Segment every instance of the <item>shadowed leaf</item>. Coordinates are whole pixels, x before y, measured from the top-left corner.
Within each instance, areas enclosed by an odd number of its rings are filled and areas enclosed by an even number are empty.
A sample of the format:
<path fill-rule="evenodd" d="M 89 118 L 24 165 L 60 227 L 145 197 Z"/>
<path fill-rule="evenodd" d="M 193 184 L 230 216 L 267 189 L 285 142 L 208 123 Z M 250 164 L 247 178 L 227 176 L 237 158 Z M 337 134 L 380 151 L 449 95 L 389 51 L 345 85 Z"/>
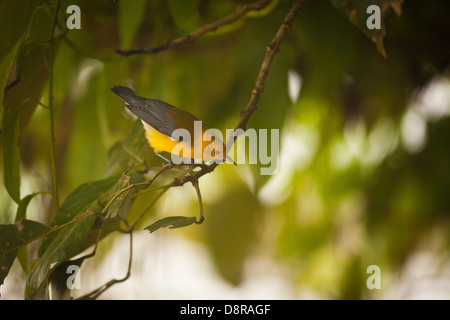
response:
<path fill-rule="evenodd" d="M 31 288 L 36 289 L 40 288 L 44 281 L 47 281 L 52 270 L 62 262 L 67 260 L 77 253 L 79 247 L 87 236 L 96 218 L 95 216 L 91 216 L 70 225 L 61 230 L 53 241 L 49 245 L 42 255 L 33 266 L 30 271 L 28 278 L 28 283 Z"/>
<path fill-rule="evenodd" d="M 19 249 L 52 229 L 36 221 L 26 220 L 21 220 L 14 224 L 0 225 L 0 285 L 2 284 L 10 269 L 17 254 Z"/>

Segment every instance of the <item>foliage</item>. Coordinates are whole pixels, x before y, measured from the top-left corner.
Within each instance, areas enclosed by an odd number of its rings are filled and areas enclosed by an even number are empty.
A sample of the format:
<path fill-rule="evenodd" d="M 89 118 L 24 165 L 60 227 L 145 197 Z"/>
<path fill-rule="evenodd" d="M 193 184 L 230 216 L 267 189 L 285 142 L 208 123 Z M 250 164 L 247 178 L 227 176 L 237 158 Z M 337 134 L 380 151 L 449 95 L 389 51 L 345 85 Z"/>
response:
<path fill-rule="evenodd" d="M 367 265 L 376 264 L 393 276 L 419 245 L 427 246 L 436 233 L 445 235 L 431 249 L 448 254 L 450 164 L 449 133 L 449 64 L 450 60 L 448 0 L 432 2 L 389 0 L 374 1 L 382 7 L 382 30 L 368 30 L 365 26 L 367 1 L 305 1 L 282 40 L 257 98 L 257 109 L 249 114 L 247 128 L 281 130 L 281 150 L 278 173 L 273 176 L 260 176 L 260 165 L 220 166 L 208 169 L 178 168 L 167 170 L 146 144 L 141 122 L 134 121 L 110 89 L 115 85 L 131 85 L 139 95 L 159 99 L 194 113 L 212 128 L 234 128 L 248 104 L 267 49 L 295 1 L 192 0 L 188 1 L 74 1 L 81 9 L 81 30 L 69 30 L 66 26 L 68 0 L 7 0 L 0 2 L 0 118 L 3 184 L 0 191 L 0 286 L 4 281 L 16 257 L 28 281 L 23 296 L 30 299 L 48 299 L 50 281 L 61 288 L 60 269 L 70 264 L 80 265 L 95 254 L 100 241 L 108 241 L 112 233 L 132 233 L 146 228 L 149 238 L 159 229 L 186 227 L 201 223 L 204 209 L 205 223 L 194 230 L 201 235 L 183 234 L 201 241 L 211 251 L 211 258 L 226 281 L 238 286 L 243 280 L 245 261 L 259 248 L 290 269 L 295 286 L 311 288 L 322 296 L 334 298 L 370 298 L 365 283 Z M 194 186 L 198 201 L 185 200 L 178 212 L 167 212 L 155 205 L 161 197 L 171 197 L 173 190 L 189 182 Z M 151 54 L 123 54 L 129 50 L 154 48 L 169 43 L 166 47 Z M 293 77 L 302 77 L 299 98 L 292 94 Z M 204 26 L 231 16 L 230 21 L 199 33 Z M 443 98 L 435 103 L 430 92 L 441 85 Z M 199 35 L 174 44 L 168 40 L 182 38 L 192 34 Z M 208 176 L 208 181 L 202 199 L 199 189 Z M 96 298 L 104 290 L 94 290 L 87 298 Z M 71 297 L 64 289 L 53 296 Z M 421 128 L 409 125 L 414 118 Z"/>

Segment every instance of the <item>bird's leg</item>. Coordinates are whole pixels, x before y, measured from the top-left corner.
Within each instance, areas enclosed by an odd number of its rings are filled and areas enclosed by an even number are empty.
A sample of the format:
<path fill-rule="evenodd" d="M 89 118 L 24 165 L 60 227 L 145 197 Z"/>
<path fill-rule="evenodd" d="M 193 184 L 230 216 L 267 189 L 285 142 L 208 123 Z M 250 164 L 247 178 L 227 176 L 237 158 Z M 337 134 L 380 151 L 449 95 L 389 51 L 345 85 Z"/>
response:
<path fill-rule="evenodd" d="M 166 161 L 169 167 L 168 169 L 171 169 L 173 166 L 173 162 L 170 160 L 164 157 L 164 156 L 159 153 L 155 151 L 155 154 L 161 158 Z"/>

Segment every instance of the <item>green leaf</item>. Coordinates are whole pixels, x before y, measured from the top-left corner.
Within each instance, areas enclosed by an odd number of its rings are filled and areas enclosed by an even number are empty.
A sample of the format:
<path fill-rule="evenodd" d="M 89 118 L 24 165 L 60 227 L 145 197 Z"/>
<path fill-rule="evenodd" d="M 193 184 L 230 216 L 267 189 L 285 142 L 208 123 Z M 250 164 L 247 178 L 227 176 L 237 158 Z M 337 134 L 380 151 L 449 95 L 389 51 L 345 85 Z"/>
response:
<path fill-rule="evenodd" d="M 0 105 L 2 106 L 3 100 L 3 90 L 7 82 L 10 71 L 19 47 L 28 36 L 30 24 L 34 13 L 39 3 L 30 1 L 22 1 L 4 0 L 0 6 L 0 37 L 2 40 L 2 45 L 0 48 L 0 101 Z M 0 122 L 2 119 L 2 107 L 0 109 Z"/>
<path fill-rule="evenodd" d="M 88 237 L 96 219 L 95 215 L 82 219 L 69 225 L 61 230 L 51 234 L 44 240 L 39 250 L 40 257 L 29 272 L 28 281 L 29 286 L 34 289 L 39 289 L 43 284 L 47 282 L 50 274 L 58 265 L 74 256 Z M 90 209 L 99 213 L 103 208 L 117 193 L 117 191 L 129 185 L 130 182 L 133 178 L 133 181 L 142 179 L 142 174 L 135 174 L 131 175 L 124 175 L 120 178 L 114 177 L 84 184 L 75 189 L 65 200 L 58 211 L 55 221 L 57 226 L 70 221 L 80 214 Z M 120 208 L 128 192 L 124 192 L 124 194 L 116 198 L 110 205 L 108 212 L 109 217 L 115 216 Z"/>
<path fill-rule="evenodd" d="M 0 285 L 2 284 L 10 269 L 14 260 L 16 257 L 19 249 L 51 230 L 52 229 L 36 221 L 28 220 L 21 220 L 14 224 L 0 225 Z"/>
<path fill-rule="evenodd" d="M 145 10 L 147 2 L 146 0 L 135 0 L 131 1 L 119 1 L 118 5 L 119 19 L 118 23 L 120 40 L 122 49 L 128 49 L 132 44 L 136 34 L 145 16 Z"/>
<path fill-rule="evenodd" d="M 17 209 L 16 215 L 15 222 L 17 222 L 23 219 L 26 219 L 26 212 L 28 205 L 35 194 L 30 194 L 23 198 L 20 202 Z M 27 272 L 28 264 L 28 251 L 26 246 L 22 246 L 19 250 L 17 254 L 17 258 L 22 268 L 25 273 Z"/>
<path fill-rule="evenodd" d="M 4 88 L 6 87 L 11 68 L 14 62 L 18 49 L 20 45 L 20 42 L 17 42 L 15 46 L 9 51 L 5 57 L 1 60 L 0 65 L 0 89 L 1 87 L 0 94 L 0 130 L 3 124 L 3 111 L 4 107 L 3 106 Z"/>
<path fill-rule="evenodd" d="M 21 37 L 25 37 L 34 13 L 39 4 L 39 1 L 27 1 L 3 0 L 0 5 L 0 37 L 2 40 L 2 45 L 0 48 L 0 60 L 3 60 L 6 55 Z"/>
<path fill-rule="evenodd" d="M 39 44 L 43 44 L 47 43 L 51 36 L 54 12 L 51 10 L 55 10 L 54 8 L 50 8 L 46 6 L 38 6 L 35 11 L 32 18 L 32 24 L 28 34 L 27 41 Z M 56 0 L 54 5 L 56 6 Z"/>
<path fill-rule="evenodd" d="M 78 187 L 65 199 L 57 213 L 55 219 L 55 225 L 61 225 L 71 220 L 77 215 L 86 211 L 90 207 L 97 204 L 97 200 L 99 199 L 114 186 L 118 179 L 118 176 L 83 184 Z M 55 239 L 60 231 L 58 231 L 45 238 L 39 250 L 39 255 L 42 255 L 47 248 Z"/>
<path fill-rule="evenodd" d="M 116 193 L 130 185 L 130 175 L 122 175 L 118 182 L 114 185 L 105 197 L 105 201 L 112 200 L 107 211 L 107 218 L 114 218 L 117 214 L 123 202 L 130 191 L 129 190 L 122 192 L 116 197 Z M 116 198 L 113 201 L 112 198 L 114 197 Z"/>
<path fill-rule="evenodd" d="M 143 229 L 150 231 L 150 233 L 151 233 L 161 228 L 167 228 L 167 227 L 171 229 L 183 227 L 188 226 L 192 224 L 196 221 L 196 217 L 174 216 L 170 216 L 172 217 L 167 217 L 159 220 L 150 225 Z"/>
<path fill-rule="evenodd" d="M 123 140 L 119 141 L 111 147 L 109 151 L 108 162 L 106 173 L 108 175 L 112 174 L 118 170 L 126 162 L 128 166 L 144 161 L 140 157 L 141 151 L 143 147 L 146 143 L 146 140 L 141 120 L 136 120 L 129 134 Z"/>
<path fill-rule="evenodd" d="M 43 192 L 38 192 L 26 196 L 20 200 L 16 213 L 16 217 L 15 220 L 16 222 L 23 219 L 26 219 L 26 212 L 29 204 L 33 197 L 37 195 L 42 193 Z"/>
<path fill-rule="evenodd" d="M 20 203 L 20 165 L 19 142 L 19 133 L 28 123 L 36 107 L 36 101 L 39 101 L 44 86 L 48 77 L 48 70 L 47 65 L 49 57 L 49 50 L 48 46 L 37 46 L 33 44 L 26 44 L 19 50 L 24 50 L 23 68 L 20 81 L 12 88 L 4 93 L 4 106 L 2 139 L 4 168 L 4 178 L 5 186 L 10 196 L 16 203 Z"/>
<path fill-rule="evenodd" d="M 58 225 L 65 223 L 71 220 L 80 213 L 86 210 L 94 202 L 99 199 L 106 193 L 117 183 L 118 176 L 108 178 L 83 184 L 78 187 L 65 199 L 57 213 L 55 223 Z"/>
<path fill-rule="evenodd" d="M 330 0 L 334 7 L 340 12 L 348 18 L 350 22 L 351 22 L 360 29 L 375 43 L 379 53 L 386 57 L 386 52 L 383 43 L 383 39 L 386 34 L 385 19 L 386 14 L 391 8 L 399 17 L 401 14 L 401 7 L 404 0 Z M 376 5 L 380 8 L 381 14 L 381 29 L 369 29 L 367 26 L 367 20 L 371 14 L 367 14 L 367 8 L 371 5 Z"/>
<path fill-rule="evenodd" d="M 20 108 L 16 110 L 5 110 L 2 136 L 4 171 L 4 181 L 6 189 L 11 197 L 16 203 L 20 203 L 20 158 L 18 145 L 19 137 L 19 132 L 18 121 L 20 110 Z"/>
<path fill-rule="evenodd" d="M 2 39 L 2 45 L 0 49 L 0 130 L 3 124 L 3 105 L 4 89 L 6 85 L 15 59 L 23 43 L 27 40 L 31 30 L 30 29 L 33 18 L 38 10 L 37 10 L 39 3 L 30 1 L 19 1 L 5 0 L 0 7 L 0 39 Z M 20 74 L 15 75 L 19 76 Z"/>
<path fill-rule="evenodd" d="M 78 253 L 78 249 L 89 233 L 93 225 L 96 218 L 95 216 L 90 216 L 72 224 L 66 227 L 59 232 L 55 239 L 51 242 L 42 255 L 36 262 L 31 269 L 27 278 L 29 286 L 34 289 L 39 289 L 44 282 L 44 281 L 48 281 L 48 278 L 53 269 L 63 262 L 67 260 Z"/>
<path fill-rule="evenodd" d="M 29 204 L 33 197 L 40 194 L 46 193 L 48 192 L 39 192 L 28 195 L 22 199 L 21 200 L 18 206 L 16 214 L 15 222 L 17 222 L 21 220 L 26 219 L 26 212 Z M 24 272 L 27 273 L 28 271 L 28 251 L 26 246 L 24 246 L 19 249 L 17 256 L 19 262 Z"/>
<path fill-rule="evenodd" d="M 35 289 L 27 286 L 26 291 L 26 296 L 28 300 L 48 300 L 50 299 L 48 281 L 46 281 L 42 283 L 42 284 L 39 288 Z"/>

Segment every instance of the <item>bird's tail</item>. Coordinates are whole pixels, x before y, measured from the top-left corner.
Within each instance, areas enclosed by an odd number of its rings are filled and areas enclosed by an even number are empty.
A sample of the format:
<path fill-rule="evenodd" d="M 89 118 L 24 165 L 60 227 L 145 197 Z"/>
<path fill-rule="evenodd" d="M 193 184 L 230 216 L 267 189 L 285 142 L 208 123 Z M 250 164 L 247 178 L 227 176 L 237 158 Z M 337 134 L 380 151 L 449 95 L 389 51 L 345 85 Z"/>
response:
<path fill-rule="evenodd" d="M 142 104 L 146 105 L 145 104 L 146 99 L 138 96 L 135 94 L 133 90 L 127 87 L 121 86 L 115 86 L 110 90 L 113 92 L 123 99 L 126 103 L 127 105 L 132 106 L 141 106 Z"/>

